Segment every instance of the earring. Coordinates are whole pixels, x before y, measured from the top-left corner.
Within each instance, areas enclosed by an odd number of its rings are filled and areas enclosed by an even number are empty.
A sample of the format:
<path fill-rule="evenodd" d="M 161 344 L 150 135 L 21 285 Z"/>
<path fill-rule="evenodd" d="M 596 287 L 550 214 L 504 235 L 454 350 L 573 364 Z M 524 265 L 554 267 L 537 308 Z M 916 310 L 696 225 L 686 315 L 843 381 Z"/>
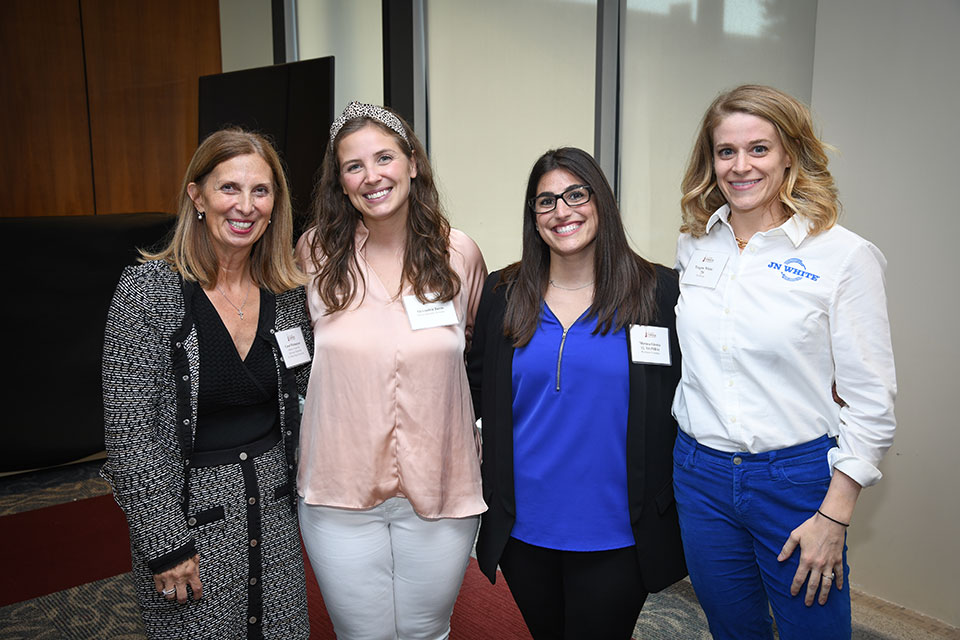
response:
<path fill-rule="evenodd" d="M 272 218 L 269 218 L 268 221 L 268 225 L 272 223 Z"/>
<path fill-rule="evenodd" d="M 201 211 L 197 210 L 196 211 L 198 220 L 201 221 L 203 221 L 205 216 L 205 213 Z"/>

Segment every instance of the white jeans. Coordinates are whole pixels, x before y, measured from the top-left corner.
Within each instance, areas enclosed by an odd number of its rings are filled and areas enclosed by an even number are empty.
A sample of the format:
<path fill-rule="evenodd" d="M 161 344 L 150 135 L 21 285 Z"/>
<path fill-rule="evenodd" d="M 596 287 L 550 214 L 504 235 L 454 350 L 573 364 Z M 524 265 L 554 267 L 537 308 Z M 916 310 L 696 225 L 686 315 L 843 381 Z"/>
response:
<path fill-rule="evenodd" d="M 310 562 L 318 581 L 326 607 L 339 640 L 440 640 L 448 637 L 450 618 L 460 588 L 479 524 L 479 516 L 430 520 L 418 516 L 407 499 L 395 497 L 371 509 L 359 511 L 311 505 L 299 500 L 300 529 Z"/>

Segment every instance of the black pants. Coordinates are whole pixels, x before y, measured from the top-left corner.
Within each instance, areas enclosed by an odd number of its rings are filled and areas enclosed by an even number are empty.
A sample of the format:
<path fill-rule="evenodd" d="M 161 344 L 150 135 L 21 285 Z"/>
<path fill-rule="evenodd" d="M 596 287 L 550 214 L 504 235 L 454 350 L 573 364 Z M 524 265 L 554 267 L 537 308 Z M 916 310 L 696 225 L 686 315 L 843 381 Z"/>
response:
<path fill-rule="evenodd" d="M 643 586 L 635 547 L 593 552 L 560 551 L 534 546 L 510 537 L 500 561 L 500 568 L 534 640 L 629 640 L 648 593 Z"/>

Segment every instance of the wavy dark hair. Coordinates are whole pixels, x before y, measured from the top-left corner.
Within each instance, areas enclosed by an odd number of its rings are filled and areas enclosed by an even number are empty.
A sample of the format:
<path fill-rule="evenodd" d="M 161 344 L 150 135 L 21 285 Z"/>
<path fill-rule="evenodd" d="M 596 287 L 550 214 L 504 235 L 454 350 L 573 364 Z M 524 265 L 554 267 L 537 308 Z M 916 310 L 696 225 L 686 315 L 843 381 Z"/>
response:
<path fill-rule="evenodd" d="M 449 246 L 450 225 L 443 213 L 427 155 L 423 146 L 403 118 L 387 108 L 399 118 L 407 134 L 409 144 L 398 134 L 373 118 L 364 117 L 348 120 L 334 138 L 323 160 L 321 178 L 314 194 L 313 207 L 315 230 L 310 244 L 311 260 L 316 271 L 314 281 L 328 314 L 342 310 L 349 306 L 356 296 L 359 282 L 363 282 L 363 275 L 356 260 L 355 243 L 356 228 L 363 218 L 343 192 L 340 182 L 338 147 L 343 138 L 368 126 L 374 126 L 393 138 L 400 150 L 416 163 L 417 175 L 411 180 L 406 243 L 403 259 L 402 280 L 411 283 L 415 294 L 421 302 L 428 302 L 427 294 L 438 294 L 438 301 L 449 301 L 459 293 L 461 284 L 459 277 L 449 263 Z"/>
<path fill-rule="evenodd" d="M 564 169 L 577 177 L 578 181 L 591 187 L 598 219 L 594 258 L 594 297 L 586 318 L 596 317 L 597 323 L 594 332 L 605 335 L 612 329 L 617 332 L 628 324 L 651 322 L 656 315 L 656 274 L 654 265 L 630 249 L 614 194 L 599 165 L 591 155 L 579 148 L 565 147 L 545 152 L 535 163 L 528 180 L 523 209 L 522 259 L 506 267 L 501 278 L 501 286 L 507 286 L 507 300 L 504 321 L 504 335 L 512 339 L 514 347 L 522 347 L 530 341 L 539 324 L 544 297 L 549 283 L 550 250 L 536 229 L 536 215 L 526 203 L 536 195 L 540 179 L 551 170 Z"/>

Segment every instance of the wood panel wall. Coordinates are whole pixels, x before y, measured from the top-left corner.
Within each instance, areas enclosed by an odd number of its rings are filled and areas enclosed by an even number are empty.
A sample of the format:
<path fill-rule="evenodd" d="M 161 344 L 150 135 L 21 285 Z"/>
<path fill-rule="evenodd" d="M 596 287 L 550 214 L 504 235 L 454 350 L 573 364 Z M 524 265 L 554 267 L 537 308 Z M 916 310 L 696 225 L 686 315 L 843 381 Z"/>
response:
<path fill-rule="evenodd" d="M 0 216 L 74 215 L 94 212 L 94 198 L 81 32 L 80 7 L 77 0 L 4 0 L 0 14 L 0 130 L 3 151 L 0 155 L 0 173 L 6 183 L 6 194 Z"/>
<path fill-rule="evenodd" d="M 3 176 L 12 177 L 13 204 L 0 212 L 4 216 L 59 215 L 172 211 L 183 173 L 198 141 L 198 77 L 220 72 L 219 0 L 4 0 L 0 5 L 0 129 L 4 133 Z"/>
<path fill-rule="evenodd" d="M 221 72 L 218 0 L 165 0 L 161 1 L 81 0 L 90 104 L 90 123 L 96 191 L 97 213 L 172 211 L 182 176 L 198 142 L 198 77 Z"/>

